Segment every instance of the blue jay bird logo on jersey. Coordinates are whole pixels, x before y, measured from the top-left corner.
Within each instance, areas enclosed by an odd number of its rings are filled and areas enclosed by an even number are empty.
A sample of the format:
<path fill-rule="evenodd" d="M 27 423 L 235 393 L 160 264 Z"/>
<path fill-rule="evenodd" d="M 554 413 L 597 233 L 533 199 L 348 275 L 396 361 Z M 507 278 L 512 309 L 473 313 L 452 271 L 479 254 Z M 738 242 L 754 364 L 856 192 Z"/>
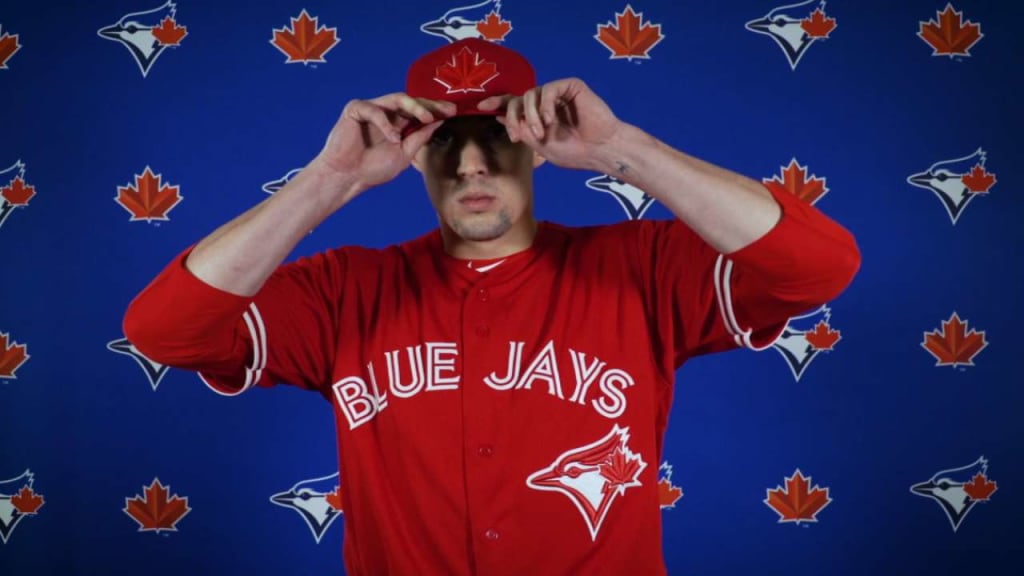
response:
<path fill-rule="evenodd" d="M 107 345 L 108 350 L 131 357 L 141 367 L 150 383 L 153 390 L 155 392 L 161 380 L 168 371 L 169 366 L 161 364 L 151 360 L 144 355 L 131 343 L 125 338 L 110 341 Z"/>
<path fill-rule="evenodd" d="M 24 163 L 19 160 L 12 165 L 0 171 L 0 228 L 16 208 L 27 206 L 29 202 L 35 195 L 35 188 L 25 182 L 25 176 L 26 167 Z"/>
<path fill-rule="evenodd" d="M 453 8 L 449 10 L 436 20 L 427 22 L 421 25 L 420 30 L 427 34 L 444 38 L 450 43 L 467 38 L 478 38 L 495 42 L 502 42 L 512 29 L 511 22 L 501 18 L 501 0 L 486 0 L 475 4 Z"/>
<path fill-rule="evenodd" d="M 828 39 L 830 34 L 837 26 L 836 20 L 825 15 L 825 0 L 808 0 L 798 3 L 777 7 L 768 12 L 765 16 L 747 22 L 744 27 L 752 32 L 769 36 L 782 50 L 791 66 L 791 71 L 795 69 L 807 50 L 818 40 Z M 815 5 L 815 9 L 811 10 L 811 5 Z"/>
<path fill-rule="evenodd" d="M 649 195 L 644 191 L 615 177 L 608 175 L 602 175 L 590 178 L 585 182 L 586 186 L 594 190 L 604 192 L 612 196 L 620 205 L 631 220 L 639 220 L 654 202 L 654 198 Z"/>
<path fill-rule="evenodd" d="M 20 475 L 10 479 L 0 481 L 0 542 L 6 544 L 17 525 L 26 517 L 35 516 L 45 502 L 44 497 L 33 490 L 34 475 L 30 470 L 26 470 Z"/>
<path fill-rule="evenodd" d="M 841 338 L 841 331 L 833 330 L 829 323 L 831 311 L 826 304 L 812 312 L 791 318 L 782 333 L 772 344 L 772 348 L 779 352 L 790 368 L 795 380 L 798 381 L 811 363 L 820 353 L 833 350 L 835 345 Z"/>
<path fill-rule="evenodd" d="M 116 23 L 100 28 L 97 33 L 100 37 L 121 43 L 130 53 L 145 78 L 161 54 L 169 47 L 177 47 L 187 34 L 187 27 L 179 26 L 176 20 L 176 4 L 169 0 L 157 8 L 139 12 L 135 12 L 124 15 Z"/>
<path fill-rule="evenodd" d="M 930 498 L 942 509 L 950 523 L 954 532 L 956 532 L 970 511 L 980 502 L 988 502 L 991 496 L 997 489 L 997 483 L 989 479 L 987 475 L 988 461 L 982 456 L 972 463 L 962 467 L 939 471 L 926 481 L 912 485 L 909 491 L 919 496 Z"/>
<path fill-rule="evenodd" d="M 926 170 L 909 176 L 906 181 L 914 186 L 933 192 L 943 205 L 954 226 L 969 203 L 977 196 L 987 194 L 996 182 L 995 174 L 987 171 L 985 166 L 987 153 L 979 147 L 975 152 L 964 157 L 936 162 Z"/>
<path fill-rule="evenodd" d="M 343 514 L 343 508 L 338 480 L 340 474 L 336 473 L 320 478 L 300 481 L 287 490 L 275 494 L 270 497 L 270 501 L 275 504 L 296 511 L 307 525 L 318 544 L 323 535 L 334 521 Z"/>

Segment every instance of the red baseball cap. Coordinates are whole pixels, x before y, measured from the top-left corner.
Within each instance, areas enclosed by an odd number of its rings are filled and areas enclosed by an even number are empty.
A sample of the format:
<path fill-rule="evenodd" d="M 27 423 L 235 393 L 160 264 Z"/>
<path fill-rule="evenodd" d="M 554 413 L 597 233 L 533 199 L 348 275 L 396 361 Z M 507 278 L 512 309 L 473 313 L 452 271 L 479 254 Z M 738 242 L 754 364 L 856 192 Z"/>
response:
<path fill-rule="evenodd" d="M 406 77 L 406 93 L 415 98 L 450 101 L 457 105 L 456 116 L 473 115 L 499 115 L 504 113 L 503 107 L 490 111 L 478 110 L 477 104 L 488 97 L 503 94 L 521 95 L 536 85 L 535 71 L 530 63 L 518 52 L 493 42 L 477 38 L 467 38 L 443 46 L 421 56 L 411 64 Z M 419 122 L 415 122 L 403 131 L 407 134 L 422 126 Z"/>

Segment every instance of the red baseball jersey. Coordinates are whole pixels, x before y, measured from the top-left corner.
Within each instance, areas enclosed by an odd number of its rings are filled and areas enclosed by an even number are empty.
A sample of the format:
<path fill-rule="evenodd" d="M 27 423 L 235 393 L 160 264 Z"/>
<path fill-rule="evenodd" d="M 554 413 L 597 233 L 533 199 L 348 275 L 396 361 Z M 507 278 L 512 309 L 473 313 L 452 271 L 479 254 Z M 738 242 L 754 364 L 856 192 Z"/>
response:
<path fill-rule="evenodd" d="M 330 403 L 336 419 L 341 494 L 345 503 L 344 561 L 349 574 L 485 575 L 665 574 L 657 482 L 676 369 L 692 356 L 742 347 L 758 349 L 770 345 L 791 316 L 819 306 L 843 290 L 859 266 L 859 252 L 849 233 L 784 190 L 772 189 L 784 212 L 780 221 L 766 236 L 727 257 L 719 254 L 681 222 L 644 220 L 589 227 L 568 227 L 542 221 L 532 247 L 484 267 L 445 254 L 438 231 L 387 249 L 339 248 L 283 265 L 252 299 L 229 294 L 201 282 L 184 267 L 185 251 L 133 301 L 125 320 L 126 336 L 145 354 L 158 362 L 199 371 L 205 382 L 221 394 L 237 394 L 255 387 L 284 383 L 317 391 Z"/>

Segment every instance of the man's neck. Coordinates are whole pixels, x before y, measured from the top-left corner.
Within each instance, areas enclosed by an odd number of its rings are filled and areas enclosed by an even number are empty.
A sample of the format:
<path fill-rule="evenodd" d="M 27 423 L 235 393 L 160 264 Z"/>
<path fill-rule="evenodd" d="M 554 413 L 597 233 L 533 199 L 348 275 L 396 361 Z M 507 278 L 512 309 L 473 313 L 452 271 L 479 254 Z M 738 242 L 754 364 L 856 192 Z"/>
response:
<path fill-rule="evenodd" d="M 531 219 L 522 222 L 511 228 L 503 235 L 492 240 L 478 241 L 464 239 L 447 226 L 441 226 L 440 230 L 445 250 L 448 254 L 458 259 L 475 260 L 490 260 L 502 258 L 525 250 L 531 246 L 537 233 L 537 222 Z"/>

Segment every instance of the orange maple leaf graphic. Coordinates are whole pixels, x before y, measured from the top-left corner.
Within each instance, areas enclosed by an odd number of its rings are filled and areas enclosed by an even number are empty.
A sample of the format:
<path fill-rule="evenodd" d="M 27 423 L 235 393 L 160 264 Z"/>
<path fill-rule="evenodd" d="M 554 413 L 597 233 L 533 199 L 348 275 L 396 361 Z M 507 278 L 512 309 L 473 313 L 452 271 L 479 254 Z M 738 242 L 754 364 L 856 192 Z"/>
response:
<path fill-rule="evenodd" d="M 29 201 L 36 193 L 34 187 L 26 184 L 20 175 L 19 176 L 12 180 L 10 184 L 0 190 L 0 195 L 9 203 L 15 206 L 22 206 L 27 205 Z"/>
<path fill-rule="evenodd" d="M 818 8 L 807 18 L 801 21 L 801 27 L 810 37 L 820 39 L 828 38 L 830 33 L 836 28 L 836 22 L 835 18 L 827 17 L 822 9 Z"/>
<path fill-rule="evenodd" d="M 800 199 L 810 204 L 814 204 L 829 191 L 826 185 L 826 179 L 816 177 L 812 174 L 808 179 L 806 166 L 801 166 L 794 157 L 788 166 L 780 171 L 781 179 L 778 174 L 769 179 L 763 179 L 762 182 L 766 185 L 773 188 L 777 191 L 788 191 Z"/>
<path fill-rule="evenodd" d="M 339 487 L 334 488 L 336 489 L 332 492 L 327 494 L 325 498 L 328 504 L 333 508 L 339 512 L 343 512 L 344 510 L 342 495 Z"/>
<path fill-rule="evenodd" d="M 504 40 L 505 36 L 511 31 L 512 27 L 510 22 L 502 19 L 498 13 L 492 10 L 485 19 L 476 24 L 476 28 L 485 39 L 492 41 L 500 41 Z"/>
<path fill-rule="evenodd" d="M 142 175 L 135 175 L 135 185 L 119 186 L 115 200 L 132 215 L 131 221 L 144 220 L 148 221 L 159 220 L 168 221 L 167 213 L 177 205 L 183 198 L 179 193 L 179 187 L 161 183 L 162 176 L 152 172 L 148 165 Z"/>
<path fill-rule="evenodd" d="M 126 506 L 124 511 L 140 525 L 139 531 L 177 531 L 175 525 L 192 509 L 188 507 L 188 498 L 181 498 L 176 495 L 169 497 L 169 488 L 162 485 L 156 477 L 148 487 L 144 486 L 144 497 L 137 496 L 130 499 L 126 498 Z"/>
<path fill-rule="evenodd" d="M 295 63 L 326 62 L 323 56 L 338 43 L 337 28 L 329 28 L 318 24 L 318 17 L 311 17 L 304 8 L 298 18 L 291 18 L 291 26 L 280 29 L 274 29 L 274 34 L 271 43 L 288 57 L 286 63 Z"/>
<path fill-rule="evenodd" d="M 472 52 L 467 46 L 457 54 L 452 56 L 452 61 L 437 68 L 434 79 L 447 88 L 448 93 L 484 91 L 484 85 L 499 75 L 495 63 L 481 60 L 480 53 Z"/>
<path fill-rule="evenodd" d="M 974 366 L 973 358 L 988 345 L 984 331 L 966 330 L 967 322 L 963 322 L 954 311 L 949 320 L 941 322 L 941 330 L 924 333 L 924 340 L 921 345 L 937 359 L 936 366 Z"/>
<path fill-rule="evenodd" d="M 28 515 L 31 514 L 36 514 L 38 510 L 45 502 L 44 497 L 35 493 L 30 486 L 23 486 L 17 495 L 13 496 L 10 500 L 12 504 L 20 513 Z"/>
<path fill-rule="evenodd" d="M 9 334 L 0 332 L 0 378 L 7 379 L 16 379 L 14 373 L 19 367 L 25 363 L 30 356 L 27 353 L 27 346 L 9 340 Z"/>
<path fill-rule="evenodd" d="M 817 522 L 816 515 L 833 500 L 828 495 L 829 489 L 816 486 L 810 489 L 810 477 L 805 478 L 798 468 L 792 477 L 786 478 L 786 488 L 777 487 L 776 489 L 767 491 L 768 497 L 764 502 L 781 516 L 778 522 Z"/>
<path fill-rule="evenodd" d="M 973 477 L 971 482 L 964 485 L 964 491 L 972 500 L 981 501 L 988 501 L 990 497 L 997 489 L 997 483 L 993 481 L 989 481 L 984 473 L 979 472 Z"/>
<path fill-rule="evenodd" d="M 19 40 L 19 34 L 11 35 L 5 32 L 0 35 L 0 69 L 8 69 L 7 62 L 21 47 Z"/>
<path fill-rule="evenodd" d="M 971 193 L 986 194 L 996 182 L 995 174 L 987 172 L 985 168 L 979 164 L 976 164 L 969 174 L 963 176 L 961 180 Z"/>
<path fill-rule="evenodd" d="M 183 38 L 187 35 L 187 28 L 182 26 L 178 26 L 175 20 L 171 17 L 167 16 L 162 21 L 160 26 L 152 30 L 152 34 L 159 43 L 165 46 L 178 46 Z"/>
<path fill-rule="evenodd" d="M 841 339 L 841 335 L 840 331 L 832 330 L 825 320 L 821 320 L 816 325 L 814 330 L 805 334 L 805 338 L 808 343 L 817 350 L 830 351 L 834 349 L 834 345 Z"/>
<path fill-rule="evenodd" d="M 674 508 L 675 503 L 683 496 L 683 492 L 680 487 L 672 485 L 670 480 L 662 479 L 657 484 L 660 508 Z"/>
<path fill-rule="evenodd" d="M 983 36 L 980 30 L 980 25 L 962 19 L 962 13 L 955 10 L 949 2 L 943 12 L 936 12 L 938 19 L 925 22 L 920 22 L 919 37 L 933 47 L 933 56 L 946 55 L 951 56 L 970 56 L 969 51 Z"/>
<path fill-rule="evenodd" d="M 597 27 L 598 32 L 594 37 L 612 52 L 611 59 L 625 58 L 629 60 L 636 58 L 649 58 L 649 51 L 664 38 L 660 30 L 662 25 L 642 21 L 642 13 L 636 13 L 628 3 L 623 13 L 616 13 L 616 24 L 608 23 Z"/>

